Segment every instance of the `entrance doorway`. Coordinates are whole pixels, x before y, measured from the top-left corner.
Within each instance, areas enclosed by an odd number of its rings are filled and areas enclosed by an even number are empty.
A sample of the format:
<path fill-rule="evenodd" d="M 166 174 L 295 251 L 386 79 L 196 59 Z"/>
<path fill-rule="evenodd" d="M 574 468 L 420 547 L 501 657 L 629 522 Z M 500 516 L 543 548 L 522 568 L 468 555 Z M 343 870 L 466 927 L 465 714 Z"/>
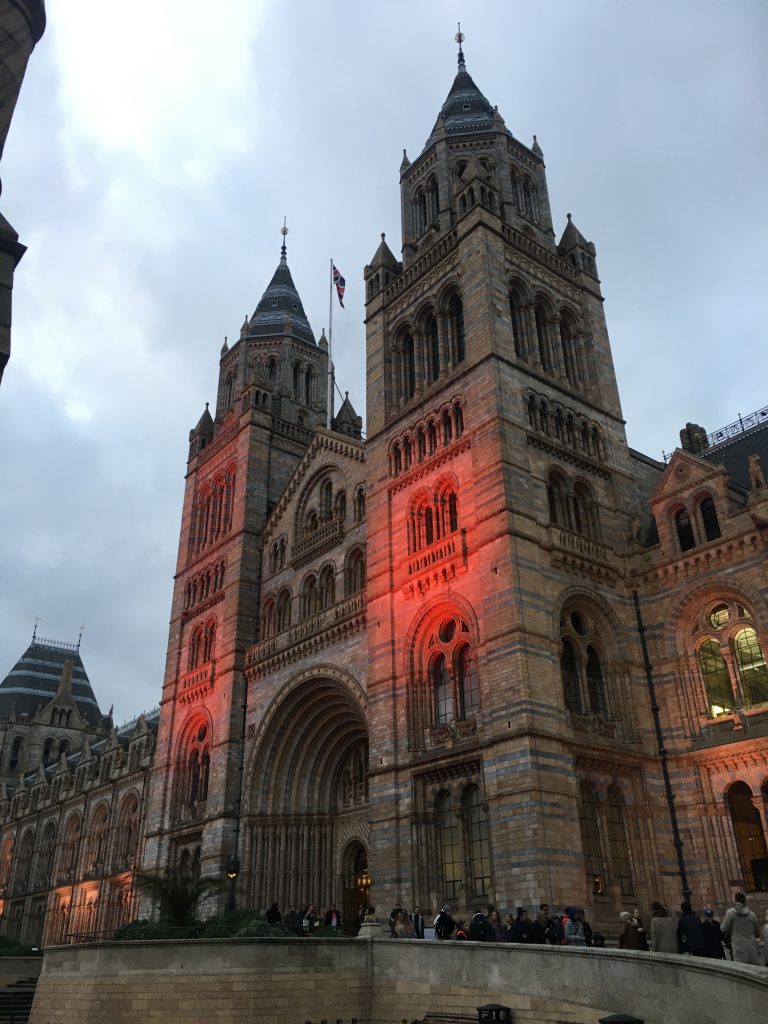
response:
<path fill-rule="evenodd" d="M 731 786 L 728 792 L 728 801 L 744 884 L 747 891 L 764 890 L 766 861 L 768 851 L 759 810 L 755 807 L 751 788 L 745 782 L 739 781 Z"/>
<path fill-rule="evenodd" d="M 368 874 L 367 850 L 361 842 L 353 841 L 345 849 L 342 860 L 342 906 L 343 934 L 356 936 L 361 922 L 360 908 L 367 909 L 370 902 L 370 878 Z"/>

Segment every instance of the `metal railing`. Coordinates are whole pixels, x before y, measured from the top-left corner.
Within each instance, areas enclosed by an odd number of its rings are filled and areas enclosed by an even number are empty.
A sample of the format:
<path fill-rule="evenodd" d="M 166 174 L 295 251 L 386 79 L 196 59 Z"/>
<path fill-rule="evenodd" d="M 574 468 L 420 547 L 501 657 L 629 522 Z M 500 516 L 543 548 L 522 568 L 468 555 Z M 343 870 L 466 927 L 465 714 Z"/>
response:
<path fill-rule="evenodd" d="M 747 432 L 755 427 L 768 423 L 768 406 L 743 417 L 739 413 L 738 420 L 706 435 L 699 447 L 693 450 L 696 453 L 710 450 L 738 435 Z M 662 452 L 664 462 L 669 463 L 672 453 Z"/>

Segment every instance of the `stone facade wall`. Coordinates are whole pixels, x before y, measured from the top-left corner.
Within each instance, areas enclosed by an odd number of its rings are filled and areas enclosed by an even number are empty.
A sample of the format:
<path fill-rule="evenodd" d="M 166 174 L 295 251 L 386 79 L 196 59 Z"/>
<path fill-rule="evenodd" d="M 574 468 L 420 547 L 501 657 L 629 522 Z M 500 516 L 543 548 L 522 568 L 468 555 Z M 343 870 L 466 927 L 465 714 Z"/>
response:
<path fill-rule="evenodd" d="M 260 1024 L 301 1024 L 306 1021 L 357 1021 L 361 1024 L 399 1024 L 404 1020 L 420 1019 L 428 1012 L 476 1013 L 476 1007 L 495 1002 L 512 1007 L 515 1022 L 531 1024 L 597 1024 L 599 1017 L 624 1012 L 652 1024 L 705 1024 L 732 1020 L 737 1007 L 740 1024 L 763 1024 L 768 984 L 763 970 L 684 957 L 626 952 L 408 941 L 300 940 L 254 940 L 108 945 L 47 951 L 29 1024 L 129 1024 L 155 1020 L 173 1024 L 259 1020 Z"/>

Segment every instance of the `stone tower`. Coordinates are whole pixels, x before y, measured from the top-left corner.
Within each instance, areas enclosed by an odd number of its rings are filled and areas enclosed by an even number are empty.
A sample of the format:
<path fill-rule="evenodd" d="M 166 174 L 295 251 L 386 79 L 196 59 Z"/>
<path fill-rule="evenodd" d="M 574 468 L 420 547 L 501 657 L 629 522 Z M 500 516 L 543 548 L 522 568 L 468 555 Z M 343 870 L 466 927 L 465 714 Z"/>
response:
<path fill-rule="evenodd" d="M 242 781 L 247 695 L 243 675 L 244 651 L 258 640 L 259 600 L 262 571 L 262 527 L 307 448 L 316 427 L 326 421 L 327 344 L 324 337 L 317 344 L 292 278 L 283 245 L 279 264 L 252 317 L 246 317 L 235 345 L 225 342 L 221 352 L 215 417 L 206 408 L 191 435 L 158 743 L 148 818 L 146 864 L 151 871 L 172 868 L 219 875 L 237 848 Z"/>
<path fill-rule="evenodd" d="M 569 219 L 559 243 L 554 238 L 542 148 L 518 141 L 470 77 L 460 48 L 457 75 L 421 155 L 401 161 L 402 264 L 383 239 L 366 271 L 368 440 L 368 584 L 371 871 L 376 904 L 398 899 L 435 907 L 446 897 L 464 908 L 535 902 L 542 892 L 564 901 L 596 893 L 629 891 L 630 883 L 585 866 L 579 850 L 580 784 L 589 774 L 607 778 L 597 814 L 617 818 L 615 864 L 634 835 L 626 809 L 641 790 L 658 799 L 632 610 L 620 578 L 632 501 L 629 459 L 593 247 Z"/>

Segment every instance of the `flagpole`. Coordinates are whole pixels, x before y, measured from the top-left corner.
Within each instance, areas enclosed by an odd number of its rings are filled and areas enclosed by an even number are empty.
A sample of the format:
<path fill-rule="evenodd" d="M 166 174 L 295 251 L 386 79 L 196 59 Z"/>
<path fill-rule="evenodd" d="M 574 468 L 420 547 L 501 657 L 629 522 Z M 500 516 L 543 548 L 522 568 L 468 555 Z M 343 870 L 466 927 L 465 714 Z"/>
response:
<path fill-rule="evenodd" d="M 329 323 L 328 346 L 327 401 L 327 420 L 326 425 L 328 430 L 331 430 L 333 398 L 333 365 L 332 358 L 333 346 L 332 342 L 333 334 L 333 258 L 331 258 L 329 269 Z"/>

